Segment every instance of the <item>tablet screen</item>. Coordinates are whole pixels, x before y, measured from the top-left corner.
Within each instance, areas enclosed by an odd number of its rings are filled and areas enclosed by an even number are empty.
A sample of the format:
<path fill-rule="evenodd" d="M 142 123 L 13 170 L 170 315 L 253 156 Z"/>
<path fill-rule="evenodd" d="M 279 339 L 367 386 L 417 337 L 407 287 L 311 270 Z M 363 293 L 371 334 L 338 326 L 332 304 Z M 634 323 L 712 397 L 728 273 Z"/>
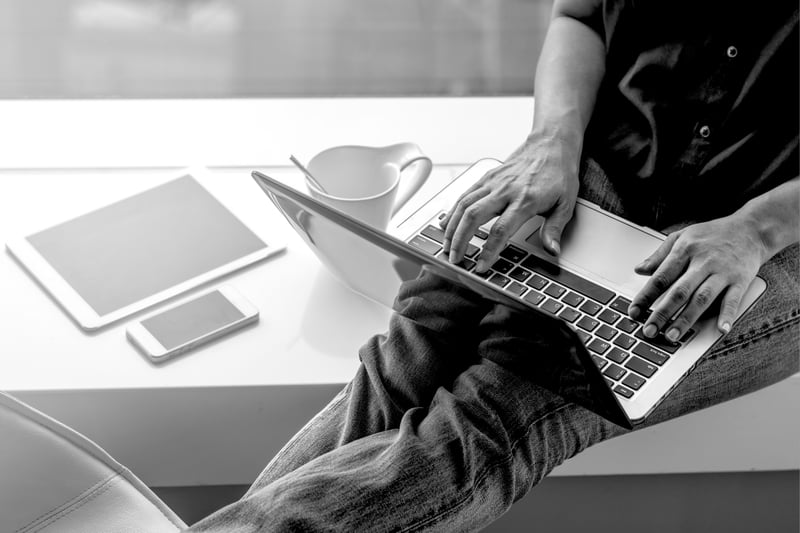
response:
<path fill-rule="evenodd" d="M 85 301 L 101 317 L 142 300 L 255 252 L 268 246 L 228 210 L 189 174 L 159 186 L 27 237 L 28 241 L 38 252 Z"/>

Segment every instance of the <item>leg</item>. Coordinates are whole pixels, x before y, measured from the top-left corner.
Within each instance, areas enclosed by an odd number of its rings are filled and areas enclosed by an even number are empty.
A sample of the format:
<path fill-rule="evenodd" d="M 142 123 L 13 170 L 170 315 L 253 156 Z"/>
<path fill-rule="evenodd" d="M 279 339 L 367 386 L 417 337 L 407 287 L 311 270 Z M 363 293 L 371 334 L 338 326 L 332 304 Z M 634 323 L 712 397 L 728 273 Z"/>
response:
<path fill-rule="evenodd" d="M 359 355 L 362 362 L 354 378 L 329 404 L 300 430 L 271 461 L 252 486 L 249 492 L 270 483 L 314 458 L 342 445 L 370 434 L 397 428 L 404 413 L 411 408 L 428 405 L 439 386 L 449 386 L 458 375 L 477 360 L 477 325 L 492 306 L 480 298 L 437 277 L 424 274 L 419 278 L 405 283 L 398 294 L 387 334 L 374 336 L 361 349 Z"/>
<path fill-rule="evenodd" d="M 528 366 L 524 361 L 545 354 L 548 323 L 529 323 L 529 331 L 508 336 L 507 321 L 500 313 L 491 313 L 481 322 L 484 339 L 478 351 L 480 359 L 462 372 L 449 387 L 438 387 L 428 408 L 415 407 L 404 412 L 398 429 L 390 429 L 350 442 L 312 460 L 270 484 L 259 487 L 237 502 L 195 526 L 198 531 L 271 531 L 299 530 L 308 531 L 450 531 L 477 530 L 491 522 L 560 463 L 594 443 L 626 433 L 621 428 L 533 384 L 534 376 L 522 374 Z M 798 282 L 792 277 L 798 265 L 796 248 L 787 250 L 761 272 L 770 282 L 770 292 L 760 304 L 769 316 L 755 308 L 697 368 L 647 420 L 650 425 L 730 399 L 778 381 L 798 371 Z M 505 351 L 499 364 L 494 358 L 503 342 L 514 348 Z M 782 276 L 789 276 L 790 285 L 781 284 Z"/>

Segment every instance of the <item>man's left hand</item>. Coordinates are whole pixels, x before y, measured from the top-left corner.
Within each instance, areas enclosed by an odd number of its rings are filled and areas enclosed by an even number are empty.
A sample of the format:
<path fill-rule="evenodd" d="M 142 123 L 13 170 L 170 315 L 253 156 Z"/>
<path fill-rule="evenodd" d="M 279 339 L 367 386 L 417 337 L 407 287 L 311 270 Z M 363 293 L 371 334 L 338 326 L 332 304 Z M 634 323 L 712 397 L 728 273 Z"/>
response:
<path fill-rule="evenodd" d="M 766 249 L 758 234 L 743 216 L 735 215 L 692 225 L 671 234 L 654 253 L 635 268 L 636 273 L 651 276 L 644 287 L 633 300 L 629 313 L 632 318 L 641 318 L 659 297 L 663 295 L 645 322 L 643 333 L 646 337 L 653 337 L 661 330 L 670 341 L 677 341 L 721 295 L 721 310 L 717 323 L 719 330 L 727 334 L 737 314 L 742 297 L 767 257 Z"/>

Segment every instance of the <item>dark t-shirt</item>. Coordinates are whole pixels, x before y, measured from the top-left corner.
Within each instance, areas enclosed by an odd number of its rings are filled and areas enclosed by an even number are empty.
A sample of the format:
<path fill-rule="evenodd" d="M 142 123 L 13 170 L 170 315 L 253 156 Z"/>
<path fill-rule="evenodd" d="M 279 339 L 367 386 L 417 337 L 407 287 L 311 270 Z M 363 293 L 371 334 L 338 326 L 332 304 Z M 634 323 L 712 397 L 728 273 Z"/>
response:
<path fill-rule="evenodd" d="M 661 226 L 680 220 L 702 220 L 727 215 L 752 198 L 798 175 L 798 148 L 799 112 L 798 1 L 770 0 L 763 2 L 730 0 L 606 0 L 602 14 L 590 22 L 604 38 L 607 50 L 606 72 L 586 138 L 584 153 L 602 165 L 628 209 L 641 215 L 634 218 L 652 219 L 652 210 L 658 211 Z"/>

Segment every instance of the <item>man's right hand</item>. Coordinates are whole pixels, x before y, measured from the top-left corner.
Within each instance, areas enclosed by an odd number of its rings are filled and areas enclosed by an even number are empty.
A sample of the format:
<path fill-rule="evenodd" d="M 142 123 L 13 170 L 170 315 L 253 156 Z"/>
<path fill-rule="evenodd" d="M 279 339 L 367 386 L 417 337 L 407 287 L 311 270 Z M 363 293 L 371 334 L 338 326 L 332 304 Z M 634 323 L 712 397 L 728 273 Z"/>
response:
<path fill-rule="evenodd" d="M 526 222 L 538 214 L 546 218 L 541 228 L 541 237 L 546 250 L 553 255 L 560 254 L 560 239 L 564 228 L 572 216 L 578 191 L 578 156 L 558 140 L 531 136 L 525 144 L 500 166 L 490 171 L 464 193 L 441 222 L 441 227 L 445 230 L 444 249 L 453 264 L 461 261 L 471 237 L 480 226 L 497 216 L 479 259 L 476 270 L 482 272 L 491 267 L 511 236 Z"/>

